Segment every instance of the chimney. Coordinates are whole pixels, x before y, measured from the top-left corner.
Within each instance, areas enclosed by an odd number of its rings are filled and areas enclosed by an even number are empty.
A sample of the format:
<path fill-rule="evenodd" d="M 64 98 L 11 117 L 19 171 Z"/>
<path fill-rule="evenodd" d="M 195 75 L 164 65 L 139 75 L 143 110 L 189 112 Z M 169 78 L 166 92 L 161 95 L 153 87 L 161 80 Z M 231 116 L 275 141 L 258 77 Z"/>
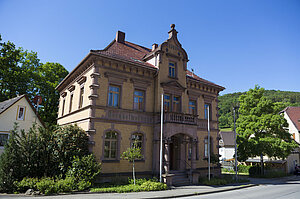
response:
<path fill-rule="evenodd" d="M 122 43 L 125 43 L 125 33 L 120 31 L 117 31 L 116 36 L 116 40 L 115 38 L 116 42 Z"/>
<path fill-rule="evenodd" d="M 152 45 L 152 51 L 154 51 L 158 46 L 159 45 L 155 43 L 153 44 Z"/>

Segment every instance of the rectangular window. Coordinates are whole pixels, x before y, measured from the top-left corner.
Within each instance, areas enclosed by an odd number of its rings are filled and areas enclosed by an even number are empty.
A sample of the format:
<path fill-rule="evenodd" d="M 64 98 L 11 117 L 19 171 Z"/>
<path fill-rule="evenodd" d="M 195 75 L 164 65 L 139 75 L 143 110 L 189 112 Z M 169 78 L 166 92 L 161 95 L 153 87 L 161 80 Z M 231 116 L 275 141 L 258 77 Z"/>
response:
<path fill-rule="evenodd" d="M 169 62 L 169 77 L 175 78 L 176 76 L 176 66 L 174 62 Z"/>
<path fill-rule="evenodd" d="M 166 112 L 170 111 L 170 107 L 171 99 L 170 95 L 166 94 L 164 96 L 164 109 Z"/>
<path fill-rule="evenodd" d="M 83 104 L 84 94 L 84 87 L 83 85 L 80 89 L 79 103 L 79 108 L 82 108 Z"/>
<path fill-rule="evenodd" d="M 25 119 L 25 115 L 26 107 L 24 106 L 18 106 L 17 116 L 17 120 L 24 120 Z"/>
<path fill-rule="evenodd" d="M 173 106 L 172 109 L 173 107 L 173 112 L 180 112 L 180 97 L 178 96 L 174 96 L 173 99 Z"/>
<path fill-rule="evenodd" d="M 105 134 L 104 149 L 104 158 L 107 159 L 116 159 L 117 157 L 117 141 L 118 143 L 117 137 L 119 135 L 115 132 L 108 132 Z"/>
<path fill-rule="evenodd" d="M 144 110 L 144 93 L 145 92 L 141 91 L 136 90 L 135 92 L 134 90 L 134 109 L 136 110 L 140 110 L 140 111 Z"/>
<path fill-rule="evenodd" d="M 189 103 L 189 114 L 196 115 L 197 111 L 196 110 L 196 101 L 192 100 L 190 100 Z"/>
<path fill-rule="evenodd" d="M 108 102 L 108 106 L 117 107 L 119 107 L 119 101 L 120 91 L 120 87 L 114 86 L 109 86 Z"/>
<path fill-rule="evenodd" d="M 206 137 L 204 140 L 204 157 L 208 157 L 208 140 Z M 211 140 L 210 138 L 210 154 L 213 154 L 213 149 L 212 151 L 213 147 L 212 138 Z"/>
<path fill-rule="evenodd" d="M 62 117 L 64 115 L 65 103 L 65 98 L 64 96 L 62 103 Z"/>
<path fill-rule="evenodd" d="M 0 147 L 4 147 L 8 140 L 9 136 L 9 134 L 5 133 L 0 133 Z"/>
<path fill-rule="evenodd" d="M 73 111 L 72 110 L 73 98 L 73 93 L 71 93 L 70 98 L 69 112 Z"/>
<path fill-rule="evenodd" d="M 205 111 L 204 117 L 205 115 L 205 119 L 208 119 L 208 114 L 209 116 L 210 121 L 212 117 L 211 115 L 212 111 L 211 110 L 211 105 L 209 104 L 205 104 L 204 110 L 205 108 L 204 112 Z"/>

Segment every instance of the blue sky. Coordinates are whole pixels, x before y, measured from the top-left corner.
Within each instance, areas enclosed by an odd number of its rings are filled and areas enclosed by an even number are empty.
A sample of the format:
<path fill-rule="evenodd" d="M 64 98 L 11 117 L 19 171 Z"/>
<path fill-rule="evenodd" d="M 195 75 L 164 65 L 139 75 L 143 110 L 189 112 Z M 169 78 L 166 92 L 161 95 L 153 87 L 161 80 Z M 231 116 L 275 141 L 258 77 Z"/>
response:
<path fill-rule="evenodd" d="M 151 48 L 152 43 L 161 43 L 168 38 L 168 32 L 172 23 L 176 24 L 179 40 L 189 56 L 188 68 L 192 68 L 201 77 L 226 87 L 227 89 L 220 94 L 243 91 L 253 88 L 257 84 L 267 89 L 294 91 L 300 91 L 300 0 L 221 0 L 177 1 L 136 1 L 128 0 L 124 1 L 60 0 L 30 0 L 26 1 L 20 0 L 0 0 L 0 33 L 4 41 L 10 40 L 20 47 L 37 52 L 42 62 L 59 62 L 70 72 L 88 53 L 90 49 L 103 49 L 114 39 L 116 31 L 120 30 L 126 32 L 126 40 L 135 43 Z"/>

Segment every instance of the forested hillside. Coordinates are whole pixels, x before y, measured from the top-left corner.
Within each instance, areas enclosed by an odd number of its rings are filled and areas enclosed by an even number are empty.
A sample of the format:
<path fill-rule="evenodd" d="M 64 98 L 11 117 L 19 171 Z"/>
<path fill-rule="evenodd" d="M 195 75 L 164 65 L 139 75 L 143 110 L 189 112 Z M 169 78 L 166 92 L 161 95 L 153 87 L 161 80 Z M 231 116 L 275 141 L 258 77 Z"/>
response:
<path fill-rule="evenodd" d="M 233 120 L 233 116 L 232 107 L 237 105 L 239 96 L 246 93 L 247 92 L 239 92 L 235 93 L 227 94 L 220 96 L 219 97 L 219 113 L 220 115 L 219 120 L 220 124 L 220 128 L 227 128 L 232 126 Z M 265 97 L 269 99 L 273 102 L 283 102 L 288 106 L 300 106 L 300 92 L 281 91 L 271 90 L 265 90 L 264 95 Z"/>

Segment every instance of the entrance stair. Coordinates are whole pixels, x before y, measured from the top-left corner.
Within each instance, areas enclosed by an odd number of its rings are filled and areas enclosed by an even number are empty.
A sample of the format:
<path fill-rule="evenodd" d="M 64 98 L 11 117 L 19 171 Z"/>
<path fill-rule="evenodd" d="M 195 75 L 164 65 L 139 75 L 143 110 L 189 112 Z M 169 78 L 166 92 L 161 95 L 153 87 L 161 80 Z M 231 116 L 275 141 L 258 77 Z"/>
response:
<path fill-rule="evenodd" d="M 177 186 L 190 185 L 191 183 L 190 184 L 190 179 L 188 177 L 188 173 L 185 171 L 170 171 L 170 174 L 174 174 L 173 178 L 172 179 L 173 186 Z"/>

